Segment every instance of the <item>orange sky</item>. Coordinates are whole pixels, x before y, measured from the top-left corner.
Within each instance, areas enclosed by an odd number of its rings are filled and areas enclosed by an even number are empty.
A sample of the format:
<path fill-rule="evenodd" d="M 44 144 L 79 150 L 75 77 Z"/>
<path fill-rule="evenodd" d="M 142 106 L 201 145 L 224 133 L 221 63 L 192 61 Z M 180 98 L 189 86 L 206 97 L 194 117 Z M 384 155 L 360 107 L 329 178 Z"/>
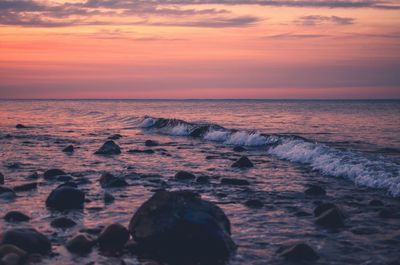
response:
<path fill-rule="evenodd" d="M 301 0 L 197 1 L 192 0 L 150 1 L 127 0 L 121 1 L 102 0 L 68 1 L 0 0 L 0 98 L 400 98 L 400 1 L 335 1 Z"/>

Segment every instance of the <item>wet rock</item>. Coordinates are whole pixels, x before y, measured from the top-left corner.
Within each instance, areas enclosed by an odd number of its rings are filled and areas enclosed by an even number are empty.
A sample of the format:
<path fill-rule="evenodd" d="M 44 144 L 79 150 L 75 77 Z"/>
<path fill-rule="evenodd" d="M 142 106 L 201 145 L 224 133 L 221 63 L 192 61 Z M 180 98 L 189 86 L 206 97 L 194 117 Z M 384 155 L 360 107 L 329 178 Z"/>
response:
<path fill-rule="evenodd" d="M 320 215 L 319 215 L 315 221 L 316 224 L 329 228 L 339 228 L 344 226 L 344 220 L 343 215 L 337 208 L 333 208 L 324 212 Z"/>
<path fill-rule="evenodd" d="M 5 180 L 5 179 L 4 175 L 0 172 L 0 185 L 3 185 Z"/>
<path fill-rule="evenodd" d="M 63 175 L 67 175 L 63 170 L 57 169 L 51 169 L 44 172 L 43 176 L 45 180 L 55 180 L 56 178 L 57 177 Z"/>
<path fill-rule="evenodd" d="M 252 200 L 247 200 L 245 203 L 246 206 L 250 208 L 262 208 L 264 206 L 263 202 L 257 199 L 250 199 Z"/>
<path fill-rule="evenodd" d="M 115 199 L 113 195 L 108 192 L 105 192 L 104 195 L 103 199 L 104 203 L 109 204 L 113 203 Z"/>
<path fill-rule="evenodd" d="M 62 150 L 62 151 L 66 153 L 73 153 L 74 151 L 74 146 L 73 145 L 69 145 Z"/>
<path fill-rule="evenodd" d="M 79 189 L 67 186 L 64 186 L 57 188 L 51 192 L 46 201 L 46 206 L 53 209 L 58 210 L 79 209 L 83 208 L 84 203 L 85 199 L 85 194 Z"/>
<path fill-rule="evenodd" d="M 374 199 L 370 201 L 369 204 L 371 206 L 377 207 L 382 206 L 384 206 L 383 202 L 379 200 L 375 199 Z"/>
<path fill-rule="evenodd" d="M 28 228 L 16 228 L 8 230 L 4 233 L 2 239 L 1 244 L 9 244 L 14 245 L 23 250 L 29 253 L 33 253 L 46 254 L 51 250 L 51 243 L 49 239 L 44 235 L 34 229 Z"/>
<path fill-rule="evenodd" d="M 56 180 L 59 182 L 70 182 L 74 180 L 72 176 L 68 175 L 59 175 L 61 176 L 57 176 Z"/>
<path fill-rule="evenodd" d="M 27 180 L 35 180 L 39 178 L 39 174 L 36 172 L 33 173 L 26 177 Z"/>
<path fill-rule="evenodd" d="M 94 245 L 94 241 L 90 239 L 90 238 L 83 234 L 78 234 L 72 238 L 67 241 L 66 246 L 67 250 L 73 253 L 80 254 L 85 254 L 91 252 L 92 248 Z"/>
<path fill-rule="evenodd" d="M 326 190 L 321 187 L 316 185 L 312 185 L 303 192 L 308 196 L 322 196 L 326 195 Z"/>
<path fill-rule="evenodd" d="M 247 151 L 247 149 L 241 146 L 235 146 L 233 149 L 234 152 L 242 152 Z"/>
<path fill-rule="evenodd" d="M 128 184 L 124 179 L 119 177 L 115 177 L 113 174 L 106 172 L 102 174 L 99 181 L 102 188 L 110 188 L 123 187 L 128 186 Z"/>
<path fill-rule="evenodd" d="M 155 152 L 154 150 L 150 149 L 141 150 L 137 149 L 132 149 L 127 151 L 129 152 L 128 153 L 134 154 L 135 153 L 139 153 L 150 154 L 154 154 Z"/>
<path fill-rule="evenodd" d="M 217 206 L 207 201 L 202 200 L 198 195 L 188 191 L 176 191 L 172 192 L 164 191 L 158 191 L 137 210 L 130 222 L 129 226 L 129 230 L 134 239 L 138 244 L 140 251 L 146 253 L 151 256 L 166 260 L 172 263 L 176 262 L 182 264 L 213 264 L 217 261 L 226 260 L 234 251 L 236 247 L 230 236 L 230 222 L 222 210 Z"/>
<path fill-rule="evenodd" d="M 314 209 L 314 216 L 317 217 L 321 215 L 323 213 L 331 209 L 336 208 L 338 207 L 335 204 L 331 203 L 323 203 L 319 205 Z"/>
<path fill-rule="evenodd" d="M 103 229 L 103 230 L 100 234 L 97 240 L 101 250 L 113 252 L 123 249 L 124 246 L 129 239 L 129 231 L 122 225 L 118 223 L 115 223 L 110 225 Z"/>
<path fill-rule="evenodd" d="M 0 198 L 7 199 L 12 199 L 16 197 L 15 191 L 13 189 L 6 187 L 0 186 Z"/>
<path fill-rule="evenodd" d="M 174 178 L 178 180 L 192 180 L 196 178 L 195 175 L 189 172 L 185 171 L 179 171 L 175 174 Z"/>
<path fill-rule="evenodd" d="M 298 217 L 303 217 L 313 215 L 309 213 L 304 211 L 299 211 L 294 214 Z"/>
<path fill-rule="evenodd" d="M 123 137 L 122 136 L 121 134 L 115 134 L 113 135 L 108 137 L 108 139 L 113 140 L 117 140 Z"/>
<path fill-rule="evenodd" d="M 14 163 L 10 163 L 6 165 L 7 168 L 12 169 L 19 169 L 21 167 L 21 163 L 17 162 L 12 162 Z"/>
<path fill-rule="evenodd" d="M 222 178 L 221 180 L 221 184 L 224 185 L 230 185 L 243 186 L 250 185 L 250 183 L 246 180 L 242 179 L 230 178 Z"/>
<path fill-rule="evenodd" d="M 22 257 L 21 257 L 14 253 L 12 253 L 5 255 L 1 260 L 1 264 L 6 265 L 18 265 L 22 263 Z"/>
<path fill-rule="evenodd" d="M 30 191 L 36 189 L 37 189 L 37 182 L 30 182 L 32 183 L 28 183 L 16 186 L 13 188 L 15 192 L 19 192 Z"/>
<path fill-rule="evenodd" d="M 243 156 L 240 158 L 230 166 L 233 167 L 240 168 L 242 169 L 246 168 L 250 168 L 254 166 L 253 163 L 245 156 Z"/>
<path fill-rule="evenodd" d="M 6 220 L 8 222 L 26 222 L 30 220 L 30 217 L 26 215 L 25 214 L 18 211 L 10 211 L 4 216 L 4 220 Z"/>
<path fill-rule="evenodd" d="M 283 257 L 291 261 L 297 262 L 308 261 L 315 261 L 319 259 L 319 257 L 317 253 L 309 246 L 305 243 L 299 243 L 292 246 L 288 246 L 280 248 L 278 251 L 278 255 Z"/>
<path fill-rule="evenodd" d="M 150 140 L 146 140 L 145 142 L 145 146 L 150 147 L 158 146 L 160 144 L 156 141 Z"/>
<path fill-rule="evenodd" d="M 76 222 L 66 217 L 60 217 L 55 219 L 49 224 L 53 227 L 57 228 L 61 228 L 65 229 L 66 228 L 70 228 L 76 225 Z"/>
<path fill-rule="evenodd" d="M 121 149 L 120 148 L 114 141 L 110 140 L 106 142 L 105 142 L 100 149 L 95 152 L 95 154 L 100 155 L 116 155 L 121 153 Z"/>
<path fill-rule="evenodd" d="M 17 124 L 15 127 L 18 129 L 25 129 L 29 127 L 26 126 L 21 124 Z"/>
<path fill-rule="evenodd" d="M 202 184 L 206 184 L 210 183 L 210 178 L 207 176 L 199 176 L 198 178 L 197 176 L 196 182 Z"/>
<path fill-rule="evenodd" d="M 12 264 L 23 264 L 23 263 L 27 256 L 27 253 L 23 250 L 13 245 L 7 244 L 5 244 L 0 246 L 0 257 L 1 261 L 0 264 L 5 264 L 3 265 Z M 19 262 L 17 263 L 10 263 L 10 260 L 9 255 L 12 255 L 15 257 L 11 260 L 16 260 Z M 16 255 L 17 258 L 15 258 Z"/>

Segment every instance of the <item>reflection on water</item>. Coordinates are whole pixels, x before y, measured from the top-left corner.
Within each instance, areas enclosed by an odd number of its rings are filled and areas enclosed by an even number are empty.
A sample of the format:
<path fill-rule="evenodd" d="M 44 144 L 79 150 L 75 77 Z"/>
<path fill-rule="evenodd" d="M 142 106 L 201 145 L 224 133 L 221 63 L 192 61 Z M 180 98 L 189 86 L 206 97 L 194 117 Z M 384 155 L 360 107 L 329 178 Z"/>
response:
<path fill-rule="evenodd" d="M 129 264 L 142 264 L 134 256 L 104 257 L 95 250 L 84 259 L 70 254 L 63 247 L 65 240 L 85 228 L 92 228 L 118 221 L 126 226 L 138 206 L 158 188 L 196 190 L 205 198 L 220 205 L 231 219 L 234 239 L 240 247 L 230 264 L 285 264 L 274 254 L 280 245 L 288 242 L 304 240 L 314 247 L 321 256 L 318 264 L 383 264 L 395 259 L 400 238 L 400 219 L 378 219 L 378 209 L 368 206 L 370 199 L 381 199 L 389 209 L 400 209 L 399 201 L 390 197 L 383 191 L 356 187 L 348 180 L 323 176 L 309 167 L 282 160 L 266 152 L 265 147 L 249 147 L 245 153 L 255 164 L 254 168 L 243 171 L 230 168 L 231 163 L 240 157 L 240 153 L 233 152 L 232 147 L 222 143 L 153 133 L 136 126 L 146 114 L 155 117 L 172 117 L 194 122 L 211 122 L 229 128 L 253 130 L 268 134 L 279 133 L 295 134 L 316 141 L 322 141 L 338 148 L 348 148 L 374 155 L 384 148 L 388 151 L 377 154 L 392 162 L 398 160 L 400 144 L 399 126 L 400 102 L 366 102 L 227 101 L 0 101 L 0 170 L 6 177 L 6 186 L 11 187 L 31 181 L 25 178 L 32 172 L 41 173 L 50 168 L 61 168 L 78 180 L 84 178 L 88 180 L 87 184 L 79 185 L 89 199 L 83 211 L 53 212 L 46 209 L 44 203 L 47 196 L 59 183 L 47 182 L 40 178 L 38 190 L 18 193 L 18 197 L 10 202 L 2 202 L 0 216 L 11 210 L 19 210 L 31 216 L 30 224 L 12 224 L 0 221 L 0 230 L 18 226 L 32 226 L 49 236 L 53 241 L 55 256 L 44 260 L 49 264 L 84 264 L 94 261 L 98 264 L 119 264 L 121 257 Z M 334 202 L 342 207 L 349 217 L 345 228 L 334 234 L 315 225 L 312 212 L 318 200 Z M 126 177 L 130 187 L 109 190 L 116 198 L 113 204 L 106 205 L 103 201 L 104 191 L 97 181 L 104 170 Z M 122 155 L 106 157 L 92 155 L 108 137 L 117 133 L 124 136 L 116 142 L 122 147 Z M 170 179 L 178 170 L 187 170 L 199 176 L 205 175 L 211 177 L 211 184 L 200 184 L 193 182 L 181 182 Z M 51 228 L 50 223 L 54 218 L 66 215 L 76 221 L 78 226 L 65 230 Z M 329 196 L 322 198 L 305 197 L 303 191 L 310 183 L 325 187 Z M 221 177 L 234 177 L 250 180 L 250 186 L 224 186 L 219 184 Z M 127 153 L 131 149 L 145 150 L 144 141 L 149 139 L 156 140 L 161 145 L 153 148 L 155 154 L 137 153 Z M 260 199 L 264 204 L 263 209 L 252 209 L 243 205 L 248 199 Z M 75 152 L 69 155 L 60 151 L 69 144 L 74 144 Z M 360 228 L 376 232 L 366 234 L 351 232 Z M 31 127 L 26 129 L 15 129 L 17 123 Z M 149 176 L 145 174 L 157 174 L 161 176 Z M 302 217 L 299 213 L 310 213 Z"/>

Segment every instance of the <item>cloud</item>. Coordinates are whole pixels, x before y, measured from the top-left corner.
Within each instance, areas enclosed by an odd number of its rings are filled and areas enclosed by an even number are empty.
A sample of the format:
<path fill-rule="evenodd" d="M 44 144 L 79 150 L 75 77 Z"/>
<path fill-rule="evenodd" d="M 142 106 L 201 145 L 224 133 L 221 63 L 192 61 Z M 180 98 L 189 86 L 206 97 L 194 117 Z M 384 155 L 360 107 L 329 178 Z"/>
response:
<path fill-rule="evenodd" d="M 285 33 L 281 34 L 271 35 L 263 37 L 263 39 L 311 39 L 327 37 L 327 35 L 319 34 L 306 34 L 288 33 Z"/>
<path fill-rule="evenodd" d="M 303 16 L 294 21 L 297 25 L 298 24 L 306 26 L 314 26 L 324 24 L 346 25 L 350 25 L 354 24 L 355 19 L 353 18 L 348 17 L 330 16 L 312 15 L 308 15 L 310 16 Z"/>

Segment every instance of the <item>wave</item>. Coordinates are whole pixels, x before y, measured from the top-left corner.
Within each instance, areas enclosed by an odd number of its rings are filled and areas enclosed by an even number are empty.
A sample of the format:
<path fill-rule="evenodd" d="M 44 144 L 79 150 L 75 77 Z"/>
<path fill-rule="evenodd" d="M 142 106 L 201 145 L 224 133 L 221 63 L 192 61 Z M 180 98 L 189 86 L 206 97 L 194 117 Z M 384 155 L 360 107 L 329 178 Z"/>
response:
<path fill-rule="evenodd" d="M 257 131 L 251 131 L 228 129 L 215 124 L 199 123 L 192 123 L 177 119 L 169 119 L 161 118 L 145 117 L 139 122 L 139 127 L 144 129 L 156 131 L 158 133 L 176 136 L 187 136 L 200 138 L 204 140 L 213 141 L 228 145 L 237 146 L 247 146 L 265 148 L 267 154 L 272 155 L 278 158 L 301 164 L 306 165 L 324 175 L 345 178 L 351 180 L 357 185 L 373 188 L 383 189 L 391 195 L 395 197 L 400 197 L 400 165 L 383 157 L 375 157 L 371 158 L 360 152 L 349 150 L 340 150 L 322 143 L 314 142 L 302 137 L 294 135 L 273 135 L 263 134 Z"/>

